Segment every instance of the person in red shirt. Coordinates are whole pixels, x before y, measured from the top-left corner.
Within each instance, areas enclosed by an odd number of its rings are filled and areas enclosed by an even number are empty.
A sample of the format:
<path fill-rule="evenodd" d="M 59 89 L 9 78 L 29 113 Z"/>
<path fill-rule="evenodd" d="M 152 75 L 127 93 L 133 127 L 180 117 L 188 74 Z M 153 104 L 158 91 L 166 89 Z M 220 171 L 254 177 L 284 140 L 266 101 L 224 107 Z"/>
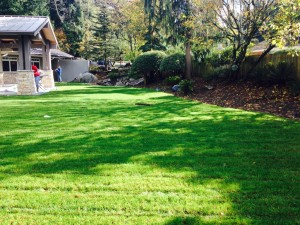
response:
<path fill-rule="evenodd" d="M 40 77 L 40 73 L 38 67 L 34 65 L 32 65 L 32 69 L 34 73 L 35 81 L 37 92 L 39 91 L 39 87 Z"/>

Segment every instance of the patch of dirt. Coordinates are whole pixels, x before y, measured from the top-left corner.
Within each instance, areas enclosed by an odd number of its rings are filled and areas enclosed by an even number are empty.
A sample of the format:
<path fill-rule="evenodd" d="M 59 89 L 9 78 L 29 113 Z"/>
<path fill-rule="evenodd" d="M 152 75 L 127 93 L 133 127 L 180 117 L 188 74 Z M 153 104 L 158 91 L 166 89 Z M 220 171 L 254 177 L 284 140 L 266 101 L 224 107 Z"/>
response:
<path fill-rule="evenodd" d="M 235 82 L 221 81 L 221 80 L 210 83 L 205 82 L 202 78 L 196 78 L 194 85 L 194 92 L 187 96 L 183 96 L 181 93 L 175 92 L 177 93 L 172 92 L 170 87 L 163 85 L 163 83 L 153 84 L 147 87 L 154 88 L 159 88 L 160 90 L 168 92 L 178 96 L 199 101 L 205 103 L 226 107 L 242 109 L 252 111 L 262 112 L 271 114 L 300 121 L 300 95 L 294 96 L 291 92 L 288 87 L 272 86 L 260 86 L 251 82 L 239 81 Z"/>

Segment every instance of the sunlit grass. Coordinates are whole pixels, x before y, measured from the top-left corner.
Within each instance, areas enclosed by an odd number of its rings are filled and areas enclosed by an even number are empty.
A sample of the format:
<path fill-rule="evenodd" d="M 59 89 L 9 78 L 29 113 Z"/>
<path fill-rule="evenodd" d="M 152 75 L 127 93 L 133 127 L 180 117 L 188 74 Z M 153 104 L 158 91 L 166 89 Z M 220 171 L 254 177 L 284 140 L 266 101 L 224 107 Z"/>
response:
<path fill-rule="evenodd" d="M 83 85 L 62 85 L 54 92 L 39 96 L 0 96 L 0 224 L 299 224 L 300 181 L 299 179 L 300 123 L 268 115 L 233 109 L 222 108 L 177 98 L 165 93 L 145 89 L 102 87 Z"/>

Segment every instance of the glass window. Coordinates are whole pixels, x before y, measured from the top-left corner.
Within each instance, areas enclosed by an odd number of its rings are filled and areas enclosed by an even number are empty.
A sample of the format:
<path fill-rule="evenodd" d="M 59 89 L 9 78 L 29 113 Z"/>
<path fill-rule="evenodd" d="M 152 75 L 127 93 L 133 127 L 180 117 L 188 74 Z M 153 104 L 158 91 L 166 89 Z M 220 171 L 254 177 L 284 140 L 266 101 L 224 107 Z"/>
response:
<path fill-rule="evenodd" d="M 11 68 L 10 66 L 11 70 L 9 71 L 17 71 L 18 67 L 17 69 L 17 61 L 10 61 L 11 66 L 10 64 Z"/>
<path fill-rule="evenodd" d="M 37 66 L 40 70 L 40 59 L 38 58 L 32 58 L 31 60 L 31 64 Z"/>
<path fill-rule="evenodd" d="M 10 71 L 10 68 L 9 61 L 3 61 L 2 65 L 3 63 L 3 71 Z"/>
<path fill-rule="evenodd" d="M 17 59 L 19 58 L 15 57 L 11 57 L 7 56 L 9 57 L 3 57 L 2 61 L 3 71 L 17 71 L 18 68 L 17 63 Z"/>

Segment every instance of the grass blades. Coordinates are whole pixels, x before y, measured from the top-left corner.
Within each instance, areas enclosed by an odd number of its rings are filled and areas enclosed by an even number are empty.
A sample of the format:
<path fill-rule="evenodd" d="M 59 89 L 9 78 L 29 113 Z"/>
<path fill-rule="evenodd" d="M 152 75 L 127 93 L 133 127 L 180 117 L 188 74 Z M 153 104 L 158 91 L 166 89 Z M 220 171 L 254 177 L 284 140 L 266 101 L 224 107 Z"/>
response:
<path fill-rule="evenodd" d="M 0 224 L 194 224 L 299 224 L 300 182 L 299 181 L 300 123 L 264 114 L 213 106 L 177 98 L 168 94 L 147 89 L 104 87 L 85 85 L 63 85 L 58 87 L 58 91 L 39 96 L 20 96 L 0 97 Z"/>

